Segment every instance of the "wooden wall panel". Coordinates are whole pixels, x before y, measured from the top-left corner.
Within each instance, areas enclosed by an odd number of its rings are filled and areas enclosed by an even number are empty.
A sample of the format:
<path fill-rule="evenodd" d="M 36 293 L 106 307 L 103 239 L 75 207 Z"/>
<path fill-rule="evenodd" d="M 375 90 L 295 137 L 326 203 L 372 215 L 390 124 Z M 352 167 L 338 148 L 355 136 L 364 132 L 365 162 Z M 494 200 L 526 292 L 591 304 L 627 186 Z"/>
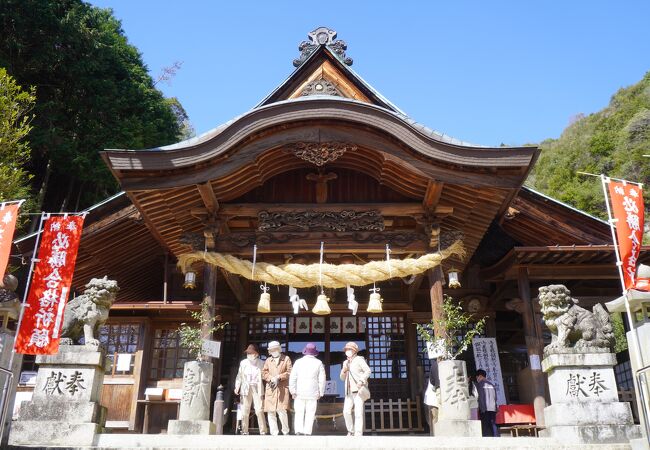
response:
<path fill-rule="evenodd" d="M 107 421 L 122 421 L 126 422 L 130 421 L 134 384 L 104 384 L 102 389 L 101 400 L 101 404 L 107 408 Z"/>

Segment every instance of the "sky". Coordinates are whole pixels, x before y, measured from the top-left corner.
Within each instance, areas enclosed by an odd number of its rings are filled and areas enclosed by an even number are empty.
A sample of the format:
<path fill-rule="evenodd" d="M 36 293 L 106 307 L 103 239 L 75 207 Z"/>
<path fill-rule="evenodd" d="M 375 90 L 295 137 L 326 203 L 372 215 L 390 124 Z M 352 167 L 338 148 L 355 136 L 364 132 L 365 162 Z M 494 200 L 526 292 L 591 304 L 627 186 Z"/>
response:
<path fill-rule="evenodd" d="M 307 39 L 307 33 L 320 26 L 332 27 L 348 45 L 347 55 L 354 59 L 353 69 L 371 85 L 413 119 L 433 129 L 462 140 L 481 145 L 521 145 L 558 137 L 576 115 L 596 112 L 607 105 L 611 96 L 619 89 L 638 82 L 650 68 L 650 39 L 647 35 L 650 1 L 559 0 L 555 1 L 379 1 L 350 0 L 341 2 L 270 1 L 164 0 L 94 0 L 90 3 L 113 10 L 130 42 L 139 49 L 154 79 L 175 62 L 182 62 L 181 68 L 170 82 L 157 84 L 166 96 L 180 99 L 198 135 L 251 109 L 291 74 L 300 42 Z"/>

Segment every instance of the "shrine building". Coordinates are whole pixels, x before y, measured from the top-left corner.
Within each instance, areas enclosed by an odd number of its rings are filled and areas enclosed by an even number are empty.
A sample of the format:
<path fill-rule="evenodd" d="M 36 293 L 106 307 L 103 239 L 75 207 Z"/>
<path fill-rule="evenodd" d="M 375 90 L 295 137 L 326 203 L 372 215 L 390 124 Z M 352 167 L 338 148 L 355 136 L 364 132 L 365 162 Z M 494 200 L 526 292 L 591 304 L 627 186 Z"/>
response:
<path fill-rule="evenodd" d="M 548 400 L 546 380 L 538 362 L 551 335 L 543 324 L 536 299 L 539 286 L 564 283 L 585 309 L 620 296 L 620 285 L 608 223 L 524 186 L 541 150 L 535 147 L 489 147 L 474 145 L 435 131 L 405 114 L 353 71 L 346 45 L 328 28 L 318 28 L 308 35 L 289 77 L 250 111 L 233 111 L 234 119 L 190 140 L 154 149 L 107 149 L 101 154 L 123 191 L 88 210 L 72 286 L 78 295 L 91 278 L 107 276 L 121 287 L 100 338 L 108 353 L 102 403 L 108 408 L 108 427 L 151 433 L 165 432 L 168 420 L 176 417 L 184 363 L 192 358 L 181 344 L 177 330 L 206 298 L 215 317 L 228 325 L 212 338 L 222 342 L 220 357 L 212 360 L 215 364 L 212 395 L 223 385 L 227 408 L 233 408 L 234 375 L 247 344 L 256 343 L 265 357 L 267 341 L 277 340 L 294 361 L 308 342 L 316 342 L 330 382 L 326 396 L 320 402 L 315 433 L 345 433 L 341 416 L 344 389 L 339 377 L 346 342 L 355 340 L 370 365 L 373 411 L 367 414 L 366 427 L 369 433 L 426 433 L 422 396 L 430 363 L 415 324 L 429 322 L 446 293 L 477 318 L 488 317 L 484 336 L 496 338 L 505 401 L 509 404 L 533 404 L 539 412 Z M 294 315 L 287 285 L 269 285 L 270 313 L 259 313 L 260 283 L 205 263 L 193 264 L 196 288 L 184 289 L 186 278 L 177 265 L 179 256 L 194 251 L 216 252 L 259 263 L 318 263 L 322 241 L 326 264 L 359 264 L 386 260 L 388 244 L 391 259 L 415 258 L 444 249 L 453 241 L 462 241 L 465 256 L 453 255 L 425 273 L 376 283 L 383 300 L 382 312 L 367 313 L 370 285 L 354 287 L 359 306 L 356 316 L 348 308 L 346 288 L 326 289 L 332 313 L 318 316 L 311 311 L 321 288 L 297 288 L 310 307 Z M 619 364 L 619 390 L 633 390 L 629 365 Z M 35 240 L 33 235 L 15 241 L 21 255 L 31 256 Z M 476 369 L 471 348 L 462 355 L 471 374 Z M 34 371 L 34 357 L 24 357 L 23 372 Z M 459 274 L 459 288 L 449 287 L 449 274 Z M 19 386 L 19 395 L 29 396 L 29 384 Z M 232 434 L 234 418 L 229 415 L 226 428 Z M 645 247 L 640 262 L 650 260 Z"/>

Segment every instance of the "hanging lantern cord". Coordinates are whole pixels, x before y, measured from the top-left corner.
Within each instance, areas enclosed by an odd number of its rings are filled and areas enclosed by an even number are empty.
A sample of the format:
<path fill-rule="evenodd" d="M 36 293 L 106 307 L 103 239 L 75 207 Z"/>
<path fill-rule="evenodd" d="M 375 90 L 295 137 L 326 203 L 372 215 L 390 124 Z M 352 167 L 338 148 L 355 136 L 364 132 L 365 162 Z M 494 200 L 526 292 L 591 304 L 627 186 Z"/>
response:
<path fill-rule="evenodd" d="M 324 242 L 321 242 L 320 251 L 319 273 L 319 283 L 321 290 L 321 294 L 324 294 L 324 292 L 322 280 L 322 267 L 323 263 L 324 247 Z"/>

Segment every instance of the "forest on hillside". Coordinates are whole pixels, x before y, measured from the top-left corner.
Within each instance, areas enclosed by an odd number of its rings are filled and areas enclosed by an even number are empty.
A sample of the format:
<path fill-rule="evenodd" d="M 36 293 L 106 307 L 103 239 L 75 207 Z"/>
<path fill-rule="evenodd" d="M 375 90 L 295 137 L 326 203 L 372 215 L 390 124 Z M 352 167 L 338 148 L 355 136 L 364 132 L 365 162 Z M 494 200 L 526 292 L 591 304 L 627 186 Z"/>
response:
<path fill-rule="evenodd" d="M 600 111 L 589 115 L 580 115 L 566 128 L 558 139 L 548 139 L 540 144 L 541 154 L 535 167 L 527 182 L 530 187 L 596 216 L 606 219 L 607 215 L 601 183 L 599 179 L 577 173 L 584 172 L 595 174 L 605 174 L 609 176 L 647 184 L 650 180 L 650 158 L 643 155 L 650 155 L 650 72 L 647 72 L 641 81 L 631 86 L 621 89 L 613 95 L 607 107 Z M 646 205 L 650 196 L 646 187 L 644 196 Z"/>
<path fill-rule="evenodd" d="M 117 192 L 118 186 L 98 153 L 105 148 L 149 148 L 177 142 L 188 133 L 188 116 L 177 99 L 163 97 L 137 49 L 129 43 L 120 23 L 109 9 L 98 8 L 79 0 L 3 0 L 0 5 L 0 110 L 0 199 L 28 198 L 27 208 L 33 211 L 80 211 Z"/>

